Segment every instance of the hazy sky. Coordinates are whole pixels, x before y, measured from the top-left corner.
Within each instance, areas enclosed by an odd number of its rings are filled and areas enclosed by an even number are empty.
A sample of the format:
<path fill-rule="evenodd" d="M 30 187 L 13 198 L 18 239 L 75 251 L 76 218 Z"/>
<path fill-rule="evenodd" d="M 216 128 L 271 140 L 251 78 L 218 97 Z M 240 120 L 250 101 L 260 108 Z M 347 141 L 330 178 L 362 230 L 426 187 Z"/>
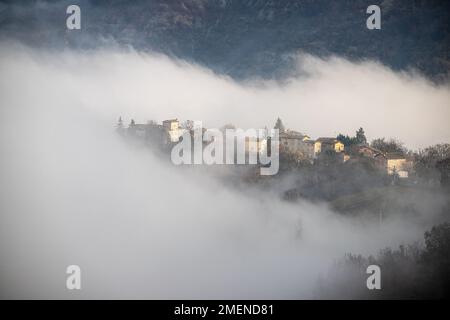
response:
<path fill-rule="evenodd" d="M 193 172 L 180 170 L 158 160 L 147 151 L 125 145 L 113 131 L 118 116 L 142 122 L 151 119 L 178 118 L 204 120 L 209 127 L 231 122 L 244 127 L 270 125 L 279 115 L 288 127 L 309 133 L 313 137 L 353 132 L 359 125 L 364 127 L 369 138 L 381 136 L 400 138 L 410 146 L 421 146 L 449 140 L 448 115 L 449 87 L 434 87 L 421 78 L 399 75 L 373 63 L 357 65 L 338 59 L 326 62 L 309 57 L 298 63 L 310 75 L 289 81 L 285 86 L 267 82 L 240 84 L 198 67 L 163 57 L 133 52 L 96 51 L 84 52 L 41 52 L 19 46 L 0 46 L 0 146 L 2 150 L 0 164 L 0 285 L 2 297 L 55 298 L 123 297 L 154 298 L 283 298 L 310 297 L 319 272 L 325 272 L 334 259 L 348 252 L 373 253 L 387 245 L 396 245 L 422 238 L 422 233 L 431 222 L 418 225 L 410 221 L 392 219 L 380 230 L 378 225 L 344 218 L 330 211 L 326 206 L 303 202 L 296 204 L 283 203 L 276 195 L 262 194 L 247 190 L 251 195 L 226 188 L 215 179 Z M 82 273 L 82 291 L 69 293 L 65 288 L 65 268 L 71 264 L 81 265 Z"/>

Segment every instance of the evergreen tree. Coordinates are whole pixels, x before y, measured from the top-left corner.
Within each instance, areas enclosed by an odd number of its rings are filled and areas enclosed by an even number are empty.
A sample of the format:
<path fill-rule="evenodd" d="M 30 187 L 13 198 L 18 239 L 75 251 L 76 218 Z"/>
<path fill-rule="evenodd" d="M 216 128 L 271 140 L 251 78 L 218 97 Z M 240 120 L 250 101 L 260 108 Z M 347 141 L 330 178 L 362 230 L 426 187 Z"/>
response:
<path fill-rule="evenodd" d="M 279 133 L 281 133 L 285 132 L 285 127 L 280 118 L 277 118 L 274 128 L 274 129 L 278 129 L 279 131 Z"/>
<path fill-rule="evenodd" d="M 123 129 L 123 121 L 121 117 L 119 117 L 118 122 L 116 126 L 117 130 L 119 130 Z"/>
<path fill-rule="evenodd" d="M 366 139 L 364 131 L 362 127 L 357 130 L 359 131 L 356 131 L 356 140 L 358 144 L 367 144 L 367 139 Z"/>
<path fill-rule="evenodd" d="M 338 140 L 343 143 L 345 147 L 349 147 L 355 144 L 357 144 L 356 138 L 355 137 L 351 137 L 347 135 L 339 134 L 337 136 L 337 140 Z"/>

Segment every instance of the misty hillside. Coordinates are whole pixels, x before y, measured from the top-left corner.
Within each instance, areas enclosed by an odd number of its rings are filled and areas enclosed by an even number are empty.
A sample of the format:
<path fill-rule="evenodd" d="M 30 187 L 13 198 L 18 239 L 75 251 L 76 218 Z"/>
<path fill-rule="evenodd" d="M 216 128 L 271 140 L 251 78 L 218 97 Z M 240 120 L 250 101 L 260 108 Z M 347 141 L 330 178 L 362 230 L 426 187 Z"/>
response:
<path fill-rule="evenodd" d="M 382 30 L 366 29 L 368 1 L 329 0 L 245 1 L 142 1 L 73 0 L 0 1 L 0 299 L 229 299 L 396 298 L 438 298 L 450 296 L 450 82 L 442 81 L 448 73 L 449 6 L 445 1 L 382 1 Z M 369 263 L 382 268 L 382 291 L 372 295 L 367 280 Z M 66 29 L 66 7 L 76 2 L 81 8 L 81 30 Z M 71 284 L 73 265 L 82 269 L 83 286 Z M 395 71 L 420 69 L 436 81 L 429 81 L 420 74 Z"/>
<path fill-rule="evenodd" d="M 437 80 L 446 77 L 450 66 L 450 5 L 449 1 L 427 0 L 386 0 L 382 1 L 352 0 L 339 1 L 319 0 L 249 0 L 235 1 L 231 0 L 139 1 L 83 1 L 30 1 L 25 4 L 14 1 L 0 1 L 0 39 L 10 38 L 19 39 L 31 45 L 61 48 L 65 46 L 91 48 L 106 45 L 132 46 L 142 50 L 152 50 L 199 63 L 219 72 L 238 78 L 258 76 L 269 78 L 289 75 L 295 52 L 304 52 L 326 57 L 332 54 L 343 56 L 353 60 L 370 59 L 378 60 L 396 70 L 416 69 Z M 67 31 L 65 25 L 65 9 L 70 4 L 79 4 L 82 12 L 82 31 Z M 372 4 L 379 4 L 382 10 L 381 30 L 367 30 L 366 25 L 366 8 Z"/>

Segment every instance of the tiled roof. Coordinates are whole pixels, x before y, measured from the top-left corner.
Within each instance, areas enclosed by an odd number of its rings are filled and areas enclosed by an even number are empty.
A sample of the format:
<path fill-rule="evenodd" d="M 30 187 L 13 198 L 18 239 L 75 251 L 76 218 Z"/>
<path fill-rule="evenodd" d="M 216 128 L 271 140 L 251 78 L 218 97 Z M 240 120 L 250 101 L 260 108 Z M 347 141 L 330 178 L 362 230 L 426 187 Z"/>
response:
<path fill-rule="evenodd" d="M 331 137 L 320 137 L 315 141 L 323 143 L 336 143 L 340 141 L 335 138 Z"/>
<path fill-rule="evenodd" d="M 406 159 L 406 158 L 403 154 L 399 153 L 387 153 L 386 155 L 387 159 L 393 160 L 398 159 Z"/>

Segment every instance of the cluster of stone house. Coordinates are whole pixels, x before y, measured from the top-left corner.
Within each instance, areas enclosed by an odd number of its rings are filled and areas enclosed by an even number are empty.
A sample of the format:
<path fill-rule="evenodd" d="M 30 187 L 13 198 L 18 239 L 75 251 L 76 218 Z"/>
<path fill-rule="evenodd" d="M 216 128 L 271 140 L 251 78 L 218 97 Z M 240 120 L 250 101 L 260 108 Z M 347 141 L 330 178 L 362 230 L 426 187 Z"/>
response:
<path fill-rule="evenodd" d="M 344 150 L 345 148 L 343 143 L 335 138 L 331 137 L 320 137 L 313 141 L 309 136 L 292 130 L 287 130 L 279 134 L 280 140 L 280 152 L 284 152 L 292 154 L 300 160 L 306 160 L 312 163 L 323 155 L 332 153 L 339 157 L 344 161 Z"/>
<path fill-rule="evenodd" d="M 192 136 L 194 130 L 181 127 L 178 119 L 163 120 L 161 125 L 151 121 L 145 124 L 137 124 L 132 120 L 129 126 L 126 130 L 127 135 L 147 139 L 156 137 L 159 142 L 164 145 L 168 145 L 179 142 L 180 138 L 188 130 Z M 253 136 L 245 136 L 245 151 L 258 153 L 263 151 L 267 146 L 267 139 L 258 139 Z M 206 128 L 202 128 L 203 134 L 206 130 Z M 208 143 L 211 141 L 207 141 L 204 143 Z"/>
<path fill-rule="evenodd" d="M 138 137 L 144 139 L 155 139 L 163 145 L 167 145 L 173 143 L 178 142 L 184 131 L 185 130 L 180 127 L 178 119 L 172 119 L 168 120 L 164 120 L 161 125 L 151 121 L 144 124 L 137 124 L 132 120 L 128 128 L 126 129 L 127 135 L 132 136 Z"/>
<path fill-rule="evenodd" d="M 313 141 L 309 136 L 295 131 L 288 130 L 280 134 L 280 152 L 284 152 L 289 153 L 299 160 L 305 160 L 313 163 L 319 160 L 323 157 L 332 155 L 338 161 L 344 162 L 351 161 L 359 161 L 363 158 L 367 159 L 371 159 L 378 168 L 385 170 L 387 174 L 391 175 L 396 174 L 401 178 L 407 178 L 413 167 L 413 160 L 400 153 L 385 153 L 366 144 L 352 146 L 350 150 L 347 150 L 342 142 L 333 137 L 320 137 Z"/>
<path fill-rule="evenodd" d="M 398 153 L 384 153 L 366 144 L 356 145 L 347 150 L 342 142 L 333 137 L 320 137 L 314 141 L 309 136 L 293 130 L 287 130 L 279 133 L 279 145 L 280 153 L 284 152 L 289 154 L 295 159 L 302 161 L 307 161 L 312 164 L 317 163 L 323 158 L 332 156 L 337 162 L 346 162 L 359 161 L 363 158 L 372 160 L 376 166 L 390 175 L 396 174 L 401 178 L 407 178 L 413 167 L 413 161 L 402 154 Z M 161 125 L 154 122 L 149 122 L 145 124 L 137 124 L 132 121 L 127 129 L 127 134 L 143 138 L 155 138 L 162 144 L 169 145 L 178 142 L 180 138 L 187 129 L 181 127 L 178 119 L 164 120 Z M 245 142 L 245 152 L 261 153 L 268 145 L 268 138 L 259 139 L 255 137 L 246 137 Z"/>
<path fill-rule="evenodd" d="M 371 147 L 367 145 L 359 145 L 354 147 L 354 154 L 356 154 L 356 161 L 358 158 L 358 156 L 368 158 L 373 160 L 376 166 L 381 169 L 386 170 L 387 174 L 391 175 L 396 174 L 401 178 L 407 178 L 413 169 L 413 160 L 407 156 L 401 153 L 394 152 L 390 153 L 385 153 L 375 148 Z"/>

